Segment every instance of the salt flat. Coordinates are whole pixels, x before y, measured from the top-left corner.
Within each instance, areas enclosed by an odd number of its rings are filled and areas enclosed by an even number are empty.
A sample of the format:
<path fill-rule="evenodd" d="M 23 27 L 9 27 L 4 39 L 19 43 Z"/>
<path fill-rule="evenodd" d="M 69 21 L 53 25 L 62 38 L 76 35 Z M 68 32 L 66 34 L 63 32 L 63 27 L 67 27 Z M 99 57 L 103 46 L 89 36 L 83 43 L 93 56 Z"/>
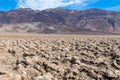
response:
<path fill-rule="evenodd" d="M 0 36 L 0 79 L 5 80 L 90 80 L 94 79 L 99 80 L 112 79 L 117 80 L 115 79 L 120 79 L 120 70 L 119 72 L 120 66 L 120 36 L 118 35 L 87 35 L 63 34 L 29 34 L 5 33 L 1 33 Z"/>

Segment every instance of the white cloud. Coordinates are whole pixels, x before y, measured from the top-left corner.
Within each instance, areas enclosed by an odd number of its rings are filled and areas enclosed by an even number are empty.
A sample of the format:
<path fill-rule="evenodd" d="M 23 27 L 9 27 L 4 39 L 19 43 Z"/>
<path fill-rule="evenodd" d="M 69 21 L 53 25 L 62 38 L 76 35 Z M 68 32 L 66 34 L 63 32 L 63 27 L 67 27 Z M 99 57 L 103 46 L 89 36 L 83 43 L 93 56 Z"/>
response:
<path fill-rule="evenodd" d="M 51 8 L 64 7 L 71 5 L 79 4 L 80 6 L 84 6 L 89 3 L 87 2 L 91 0 L 18 0 L 18 8 L 31 8 L 37 10 L 42 10 Z"/>

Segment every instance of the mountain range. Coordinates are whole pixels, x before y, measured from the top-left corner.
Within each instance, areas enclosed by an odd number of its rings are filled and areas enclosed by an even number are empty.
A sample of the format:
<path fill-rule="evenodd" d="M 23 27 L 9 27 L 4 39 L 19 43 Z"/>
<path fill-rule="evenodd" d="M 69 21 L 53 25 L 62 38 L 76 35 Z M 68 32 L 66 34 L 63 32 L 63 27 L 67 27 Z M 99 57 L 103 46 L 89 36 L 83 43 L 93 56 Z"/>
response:
<path fill-rule="evenodd" d="M 120 33 L 120 12 L 118 12 L 103 10 L 94 8 L 86 10 L 68 10 L 60 8 L 50 9 L 40 11 L 38 10 L 34 10 L 27 8 L 21 8 L 19 9 L 13 10 L 6 12 L 0 11 L 0 32 L 11 32 L 28 33 L 91 33 L 89 32 L 96 33 Z"/>

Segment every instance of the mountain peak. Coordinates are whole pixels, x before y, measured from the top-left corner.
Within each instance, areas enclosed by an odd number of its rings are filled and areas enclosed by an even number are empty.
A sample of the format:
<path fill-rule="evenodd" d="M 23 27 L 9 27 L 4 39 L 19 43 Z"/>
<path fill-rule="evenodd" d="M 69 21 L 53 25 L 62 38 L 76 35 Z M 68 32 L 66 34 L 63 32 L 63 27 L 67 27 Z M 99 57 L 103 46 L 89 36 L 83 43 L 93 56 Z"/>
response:
<path fill-rule="evenodd" d="M 29 24 L 31 25 L 26 25 L 25 29 L 24 27 L 25 31 L 31 32 L 46 33 L 48 30 L 48 33 L 57 32 L 55 33 L 59 32 L 63 33 L 64 32 L 79 32 L 83 31 L 94 32 L 94 31 L 101 32 L 120 33 L 120 13 L 118 12 L 113 12 L 100 9 L 98 9 L 94 8 L 82 11 L 80 10 L 68 10 L 60 8 L 50 9 L 45 10 L 41 11 L 37 10 L 33 10 L 29 8 L 19 8 L 21 9 L 13 10 L 12 10 L 8 12 L 0 12 L 0 23 L 4 25 L 5 24 L 23 24 Z M 20 26 L 22 27 L 24 25 Z M 29 30 L 25 30 L 27 29 L 29 29 Z M 14 27 L 16 27 L 15 25 Z M 19 28 L 21 29 L 23 28 Z M 12 31 L 14 31 L 13 29 Z M 34 24 L 31 24 L 32 23 Z"/>

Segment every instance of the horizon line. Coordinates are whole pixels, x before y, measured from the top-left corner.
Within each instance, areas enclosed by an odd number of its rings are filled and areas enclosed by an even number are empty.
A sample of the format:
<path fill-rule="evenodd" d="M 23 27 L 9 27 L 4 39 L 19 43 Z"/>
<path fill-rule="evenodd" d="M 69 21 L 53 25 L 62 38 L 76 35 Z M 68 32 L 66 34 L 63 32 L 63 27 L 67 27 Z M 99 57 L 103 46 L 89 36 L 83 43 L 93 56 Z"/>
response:
<path fill-rule="evenodd" d="M 96 8 L 92 8 L 82 9 L 70 9 L 58 7 L 59 8 L 53 8 L 45 9 L 45 10 L 58 9 L 68 10 L 73 11 L 71 10 L 76 11 L 84 11 L 92 9 L 96 9 L 108 11 L 116 12 L 120 12 L 120 11 L 116 11 L 107 9 Z M 23 9 L 29 9 L 37 11 L 45 11 L 43 10 L 37 10 L 30 8 L 15 8 L 17 9 L 6 10 L 8 11 L 2 10 L 0 10 L 2 12 L 7 12 L 16 10 Z"/>

